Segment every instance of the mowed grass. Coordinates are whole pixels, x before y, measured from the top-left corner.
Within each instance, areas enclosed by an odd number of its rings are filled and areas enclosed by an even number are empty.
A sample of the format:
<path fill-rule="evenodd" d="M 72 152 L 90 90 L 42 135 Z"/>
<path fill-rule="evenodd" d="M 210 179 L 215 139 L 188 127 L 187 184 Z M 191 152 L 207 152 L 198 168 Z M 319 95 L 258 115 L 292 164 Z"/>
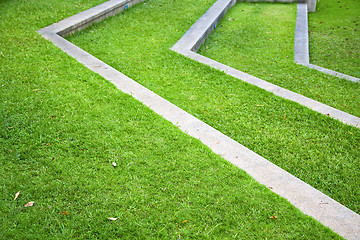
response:
<path fill-rule="evenodd" d="M 294 35 L 296 23 L 296 16 L 297 4 L 249 3 L 239 3 L 233 7 L 222 21 L 217 29 L 210 36 L 198 53 L 220 62 L 282 87 L 356 116 L 360 117 L 360 83 L 356 83 L 329 75 L 294 63 Z M 353 69 L 359 70 L 359 66 L 360 60 L 354 55 L 347 54 L 342 56 L 348 62 L 353 62 Z M 360 48 L 359 35 L 351 35 L 352 42 Z M 326 19 L 334 19 L 333 14 L 330 13 L 321 15 L 323 20 L 327 15 Z M 332 48 L 334 52 L 338 52 L 335 41 L 330 45 L 326 45 Z M 352 72 L 350 68 L 346 74 L 352 75 L 356 75 L 356 71 Z M 317 12 L 309 14 L 312 16 L 318 14 Z M 313 41 L 309 44 L 312 46 Z"/>
<path fill-rule="evenodd" d="M 138 239 L 235 238 L 272 239 L 295 238 L 337 239 L 341 238 L 314 220 L 301 213 L 286 201 L 270 191 L 267 187 L 259 184 L 242 171 L 228 163 L 204 146 L 197 140 L 190 137 L 131 97 L 120 92 L 111 84 L 87 69 L 40 36 L 36 30 L 102 2 L 102 1 L 39 0 L 35 1 L 0 1 L 0 95 L 1 99 L 0 116 L 0 239 Z M 191 13 L 194 20 L 209 6 L 205 5 Z M 27 202 L 35 202 L 32 207 L 24 207 Z M 108 217 L 118 218 L 112 222 Z M 19 196 L 13 200 L 19 190 Z"/>
<path fill-rule="evenodd" d="M 297 104 L 283 99 L 218 71 L 168 50 L 210 6 L 213 2 L 199 3 L 195 4 L 191 1 L 179 1 L 171 2 L 159 0 L 151 0 L 137 6 L 124 13 L 106 20 L 88 29 L 68 38 L 69 40 L 143 85 L 242 144 L 345 205 L 356 212 L 360 213 L 360 188 L 355 179 L 360 179 L 359 167 L 360 151 L 360 129 L 343 124 L 324 115 L 319 114 Z M 276 73 L 290 77 L 289 82 L 293 81 L 295 69 L 298 74 L 297 78 L 310 82 L 317 79 L 332 79 L 345 87 L 352 86 L 352 95 L 342 97 L 344 101 L 348 97 L 355 100 L 350 105 L 354 110 L 358 97 L 356 85 L 295 65 L 287 65 L 292 63 L 293 39 L 284 32 L 283 43 L 292 49 L 285 49 L 289 55 L 289 61 L 279 57 L 278 61 L 283 61 L 283 68 L 269 70 L 264 66 L 248 64 L 251 68 L 260 70 L 263 74 L 275 78 Z M 236 18 L 231 14 L 237 14 L 237 9 L 249 18 L 246 22 L 250 30 L 243 37 L 253 34 L 252 41 L 256 40 L 265 30 L 257 30 L 256 17 L 262 18 L 263 8 L 273 8 L 279 15 L 284 14 L 285 25 L 290 26 L 287 22 L 295 18 L 295 5 L 282 5 L 242 4 L 237 5 L 214 32 L 219 37 L 217 42 L 226 35 L 220 32 L 226 28 L 226 24 L 234 22 Z M 233 36 L 235 42 L 242 43 L 241 39 L 235 40 L 236 31 L 229 31 L 229 36 Z M 332 95 L 338 95 L 342 88 L 338 86 Z M 292 83 L 301 87 L 302 82 Z M 230 51 L 225 47 L 221 51 Z M 236 26 L 241 22 L 238 18 Z"/>
<path fill-rule="evenodd" d="M 360 78 L 360 1 L 356 0 L 347 0 L 343 1 L 335 0 L 324 1 L 318 2 L 316 12 L 309 14 L 310 57 L 311 62 L 315 64 Z"/>

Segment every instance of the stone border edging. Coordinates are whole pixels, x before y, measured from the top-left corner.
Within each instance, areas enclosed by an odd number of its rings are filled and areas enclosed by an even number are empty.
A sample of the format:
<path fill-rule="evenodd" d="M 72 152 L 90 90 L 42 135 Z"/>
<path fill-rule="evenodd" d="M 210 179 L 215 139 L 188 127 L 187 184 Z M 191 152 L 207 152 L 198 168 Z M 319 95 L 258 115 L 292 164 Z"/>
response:
<path fill-rule="evenodd" d="M 327 115 L 349 125 L 360 128 L 360 118 L 332 107 L 283 88 L 228 66 L 196 53 L 197 51 L 213 29 L 215 29 L 218 23 L 225 14 L 236 2 L 235 0 L 218 0 L 183 36 L 177 43 L 170 48 L 172 50 L 190 58 L 194 60 L 210 66 L 224 72 L 229 75 L 273 93 L 276 95 L 298 103 L 320 113 Z M 306 6 L 306 4 L 299 4 L 302 6 Z"/>
<path fill-rule="evenodd" d="M 308 20 L 307 5 L 305 4 L 297 4 L 297 14 L 296 21 L 294 51 L 294 61 L 297 63 L 309 64 L 309 51 L 308 30 Z"/>
<path fill-rule="evenodd" d="M 309 48 L 308 25 L 308 12 L 306 4 L 297 4 L 297 15 L 296 24 L 295 35 L 294 54 L 295 52 L 294 61 L 297 63 L 302 65 L 325 73 L 331 75 L 338 77 L 355 82 L 360 82 L 360 79 L 355 77 L 324 68 L 313 64 L 310 64 L 309 59 Z"/>
<path fill-rule="evenodd" d="M 287 199 L 304 213 L 313 217 L 342 236 L 349 239 L 360 239 L 360 216 L 352 211 L 289 173 L 208 125 L 159 96 L 105 63 L 96 58 L 68 41 L 59 35 L 59 31 L 67 24 L 70 23 L 69 31 L 75 31 L 76 27 L 70 27 L 79 24 L 79 29 L 83 28 L 84 24 L 80 24 L 76 20 L 82 22 L 84 19 L 99 19 L 98 15 L 94 18 L 94 14 L 105 13 L 99 15 L 104 16 L 108 14 L 106 7 L 101 10 L 100 6 L 109 6 L 105 3 L 86 11 L 45 28 L 38 31 L 45 38 L 51 41 L 58 47 L 94 72 L 99 74 L 112 83 L 121 91 L 132 96 L 169 121 L 180 128 L 181 130 L 189 135 L 198 139 L 207 146 L 214 152 L 246 172 L 261 184 L 271 187 L 272 191 Z M 143 0 L 112 0 L 106 3 L 124 3 L 119 8 L 125 8 L 125 3 L 132 4 Z M 92 23 L 90 21 L 85 21 L 86 26 Z"/>
<path fill-rule="evenodd" d="M 146 0 L 110 0 L 99 5 L 82 12 L 46 27 L 41 29 L 38 31 L 42 36 L 46 38 L 52 35 L 58 35 L 64 37 L 77 31 L 84 29 L 94 23 L 99 22 L 108 17 L 113 16 L 122 11 L 132 6 L 137 3 L 142 2 Z"/>

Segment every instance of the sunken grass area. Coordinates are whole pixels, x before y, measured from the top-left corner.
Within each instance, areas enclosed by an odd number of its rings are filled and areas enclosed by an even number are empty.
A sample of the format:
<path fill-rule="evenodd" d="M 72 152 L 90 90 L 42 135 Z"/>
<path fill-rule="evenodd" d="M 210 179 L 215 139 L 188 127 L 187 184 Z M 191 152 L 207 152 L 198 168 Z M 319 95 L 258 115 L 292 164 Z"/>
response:
<path fill-rule="evenodd" d="M 312 63 L 350 75 L 360 78 L 360 1 L 356 0 L 329 0 L 318 2 L 316 12 L 309 14 L 310 58 Z"/>
<path fill-rule="evenodd" d="M 68 38 L 69 40 L 143 85 L 242 144 L 360 214 L 360 187 L 355 180 L 360 178 L 359 166 L 360 152 L 360 130 L 337 121 L 250 85 L 173 52 L 169 49 L 210 6 L 213 2 L 195 4 L 191 1 L 174 1 L 150 0 L 124 13 L 106 20 Z M 323 81 L 335 81 L 330 84 L 343 84 L 344 88 L 353 87 L 349 99 L 357 99 L 350 104 L 355 110 L 355 104 L 359 97 L 357 93 L 359 86 L 292 64 L 293 32 L 290 36 L 285 35 L 282 44 L 287 46 L 284 55 L 288 55 L 290 59 L 276 58 L 284 68 L 270 70 L 267 65 L 260 65 L 260 58 L 246 64 L 253 69 L 258 69 L 265 76 L 275 78 L 276 74 L 287 77 L 291 79 L 288 84 L 295 78 L 303 78 L 302 82 L 292 83 L 297 86 L 307 81 L 312 87 L 319 83 L 312 82 L 319 78 Z M 234 30 L 229 30 L 228 35 L 220 33 L 226 26 L 237 21 L 237 27 L 241 22 L 254 23 L 250 18 L 263 16 L 264 8 L 270 8 L 279 14 L 285 12 L 285 25 L 292 26 L 290 22 L 295 16 L 296 5 L 283 5 L 237 4 L 214 34 L 223 36 L 234 35 Z M 259 26 L 250 24 L 247 35 L 254 34 L 251 40 L 255 41 L 268 31 L 270 36 L 274 39 L 276 30 L 258 30 Z M 327 93 L 325 97 L 342 94 L 342 88 L 337 85 L 334 94 Z M 245 21 L 240 21 L 237 16 L 237 12 L 247 13 Z M 242 40 L 228 41 L 229 45 L 238 43 Z M 347 96 L 343 95 L 341 101 L 345 101 Z M 221 48 L 226 52 L 232 48 Z M 313 87 L 313 92 L 321 89 Z M 340 100 L 336 97 L 335 102 Z"/>
<path fill-rule="evenodd" d="M 87 69 L 40 36 L 36 30 L 98 4 L 103 1 L 78 1 L 62 0 L 14 1 L 0 1 L 0 82 L 0 165 L 0 239 L 86 239 L 142 239 L 231 238 L 275 239 L 294 238 L 333 239 L 341 238 L 311 218 L 301 213 L 286 201 L 252 179 L 245 173 L 217 156 L 195 139 L 191 138 L 131 97 L 120 92 L 111 84 Z M 179 18 L 185 25 L 196 19 L 209 7 L 209 4 L 197 6 L 185 16 Z M 179 61 L 191 67 L 192 63 L 170 52 L 170 63 Z M 174 8 L 165 4 L 167 10 L 182 11 L 180 7 L 192 7 L 189 2 L 183 1 L 183 6 L 174 4 Z M 207 68 L 202 68 L 208 72 L 198 73 L 196 81 L 207 73 L 220 75 Z M 164 70 L 159 68 L 159 77 L 165 76 Z M 34 202 L 33 207 L 23 207 L 30 201 Z M 146 71 L 135 65 L 141 73 Z M 145 65 L 154 69 L 157 65 Z M 112 222 L 108 217 L 118 218 Z M 14 200 L 17 191 L 21 194 Z M 145 34 L 139 27 L 137 32 Z M 190 21 L 183 21 L 190 16 Z"/>

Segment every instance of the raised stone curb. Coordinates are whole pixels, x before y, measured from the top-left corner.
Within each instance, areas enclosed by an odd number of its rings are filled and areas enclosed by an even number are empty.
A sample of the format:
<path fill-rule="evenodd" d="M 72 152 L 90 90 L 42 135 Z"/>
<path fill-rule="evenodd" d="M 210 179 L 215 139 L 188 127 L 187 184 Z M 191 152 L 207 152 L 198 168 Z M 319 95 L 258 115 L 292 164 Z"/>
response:
<path fill-rule="evenodd" d="M 308 30 L 308 20 L 307 5 L 305 4 L 297 4 L 297 15 L 295 33 L 294 56 L 294 60 L 295 62 L 300 64 L 307 65 L 309 64 L 309 51 Z"/>
<path fill-rule="evenodd" d="M 331 70 L 309 63 L 309 53 L 308 20 L 308 9 L 307 11 L 308 6 L 305 4 L 297 4 L 297 14 L 295 34 L 295 38 L 294 53 L 295 53 L 294 60 L 297 63 L 305 66 L 325 73 L 331 75 L 335 76 L 355 82 L 360 82 L 360 79 L 358 78 L 341 73 Z"/>
<path fill-rule="evenodd" d="M 87 10 L 56 23 L 53 24 L 38 31 L 43 37 L 48 38 L 55 34 L 63 37 L 75 32 L 83 29 L 96 22 L 99 22 L 108 17 L 115 15 L 120 12 L 132 6 L 137 3 L 145 1 L 146 0 L 111 0 Z"/>
<path fill-rule="evenodd" d="M 274 192 L 287 199 L 294 205 L 306 214 L 313 217 L 342 236 L 348 239 L 360 239 L 360 216 L 327 196 L 309 185 L 302 181 L 235 141 L 169 102 L 113 68 L 61 37 L 58 33 L 65 34 L 80 28 L 78 27 L 72 27 L 71 23 L 82 27 L 92 23 L 85 19 L 94 19 L 98 20 L 100 16 L 105 16 L 109 13 L 106 7 L 102 9 L 96 7 L 72 17 L 70 26 L 68 25 L 70 21 L 66 19 L 56 24 L 50 26 L 39 31 L 43 36 L 51 41 L 57 46 L 91 70 L 99 74 L 112 83 L 120 90 L 125 93 L 129 94 L 169 121 L 178 126 L 182 131 L 199 140 L 225 159 L 244 170 L 256 180 L 260 183 L 270 187 Z M 132 1 L 112 0 L 111 3 L 134 3 L 138 1 Z M 105 3 L 98 6 L 107 6 Z M 77 19 L 83 23 L 76 22 Z M 95 13 L 98 17 L 93 17 Z M 69 29 L 64 31 L 61 29 Z"/>

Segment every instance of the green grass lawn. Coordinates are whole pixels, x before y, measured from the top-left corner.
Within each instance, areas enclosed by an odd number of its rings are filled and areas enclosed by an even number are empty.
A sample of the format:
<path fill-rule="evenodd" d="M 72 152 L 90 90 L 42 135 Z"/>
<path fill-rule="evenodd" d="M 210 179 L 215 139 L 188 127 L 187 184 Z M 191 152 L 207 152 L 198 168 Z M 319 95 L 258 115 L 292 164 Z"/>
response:
<path fill-rule="evenodd" d="M 218 71 L 168 50 L 214 2 L 208 2 L 194 5 L 192 1 L 178 1 L 174 2 L 150 0 L 122 14 L 104 21 L 67 39 L 74 43 L 191 114 L 195 116 L 328 195 L 355 211 L 360 213 L 360 188 L 356 180 L 360 178 L 359 168 L 360 150 L 360 130 L 337 121 L 238 80 Z M 281 54 L 285 58 L 276 58 L 281 67 L 277 68 L 268 68 L 269 63 L 263 65 L 260 56 L 257 60 L 243 59 L 234 62 L 248 61 L 247 66 L 261 73 L 261 77 L 266 76 L 284 84 L 306 89 L 303 85 L 313 86 L 309 91 L 326 99 L 330 99 L 337 104 L 347 104 L 349 112 L 359 113 L 359 85 L 304 68 L 293 63 L 293 33 L 296 9 L 296 4 L 251 4 L 241 3 L 233 8 L 211 37 L 205 52 L 211 51 L 209 46 L 213 41 L 219 43 L 223 37 L 244 36 L 250 38 L 246 41 L 239 40 L 225 41 L 227 46 L 248 44 L 251 39 L 258 46 L 257 40 L 265 42 L 260 37 L 268 31 L 276 44 L 281 38 L 281 45 L 286 47 Z M 279 17 L 273 20 L 286 27 L 277 35 L 275 29 L 269 30 L 260 29 L 255 20 L 264 21 L 264 8 L 276 12 Z M 233 22 L 238 27 L 241 21 L 250 29 L 244 34 L 242 28 L 236 31 L 226 30 Z M 272 49 L 271 45 L 266 47 L 252 48 L 245 50 L 260 53 L 267 49 Z M 334 92 L 322 91 L 323 87 L 331 84 Z M 221 51 L 228 52 L 233 48 L 226 48 L 222 45 Z M 244 21 L 238 19 L 239 13 L 245 17 Z M 295 83 L 296 78 L 303 79 Z"/>
<path fill-rule="evenodd" d="M 248 3 L 240 3 L 231 9 L 220 25 L 207 40 L 204 46 L 198 52 L 203 55 L 265 80 L 290 90 L 354 115 L 360 117 L 360 84 L 341 79 L 294 63 L 294 36 L 297 4 Z M 360 58 L 350 54 L 345 54 L 341 59 L 346 59 L 346 62 L 353 62 L 346 73 L 350 75 L 356 76 L 357 72 L 360 68 Z M 360 34 L 355 32 L 356 34 L 349 36 L 354 44 L 349 44 L 347 48 L 360 48 Z M 337 52 L 336 41 L 328 40 L 333 44 L 322 44 L 317 51 L 325 51 L 328 47 Z M 328 18 L 333 18 L 332 14 L 327 14 Z M 309 15 L 316 16 L 317 12 Z M 339 64 L 340 66 L 347 67 L 347 65 Z"/>
<path fill-rule="evenodd" d="M 318 1 L 316 12 L 309 14 L 310 57 L 311 62 L 318 65 L 344 73 L 360 78 L 360 5 L 360 1 L 356 0 L 348 0 L 342 1 L 336 0 Z"/>
<path fill-rule="evenodd" d="M 181 239 L 191 238 L 276 239 L 292 238 L 297 239 L 340 239 L 337 235 L 317 222 L 301 213 L 286 201 L 252 179 L 245 173 L 214 154 L 197 140 L 190 137 L 131 97 L 120 92 L 111 84 L 84 67 L 38 34 L 37 30 L 102 2 L 102 0 L 92 1 L 49 0 L 23 1 L 1 0 L 0 5 L 0 95 L 1 99 L 0 116 L 0 239 L 86 239 L 144 239 L 148 238 Z M 183 78 L 188 89 L 198 87 L 201 80 L 207 86 L 207 81 L 219 76 L 218 85 L 234 80 L 225 77 L 218 72 L 192 62 L 167 50 L 162 69 L 157 65 L 131 61 L 125 68 L 134 73 L 147 74 L 151 68 L 149 77 L 164 80 L 168 79 L 165 69 L 173 64 L 178 68 L 176 79 Z M 125 16 L 131 18 L 144 11 L 148 13 L 148 7 L 161 9 L 161 5 L 176 13 L 184 12 L 183 6 L 189 9 L 186 14 L 178 15 L 182 28 L 172 34 L 175 39 L 213 3 L 191 5 L 191 1 L 178 1 L 173 3 L 148 1 L 146 5 L 142 5 L 98 26 L 107 29 Z M 353 129 L 326 118 L 319 118 L 332 127 L 337 126 L 339 131 L 353 131 L 354 142 L 359 134 Z M 155 34 L 153 38 L 138 25 L 138 41 L 146 39 L 158 46 L 159 37 Z M 158 57 L 156 49 L 149 49 L 151 45 L 145 47 L 141 54 Z M 162 24 L 170 24 L 172 19 L 166 19 L 170 11 L 163 13 Z M 150 81 L 146 84 L 165 88 L 169 87 Z M 160 16 L 158 11 L 154 16 L 147 14 L 146 20 Z M 133 46 L 121 50 L 127 52 L 138 49 Z M 198 115 L 204 118 L 205 104 Z M 32 207 L 24 207 L 30 200 L 35 202 Z M 189 97 L 186 92 L 179 92 L 179 96 Z M 270 96 L 275 101 L 282 102 L 273 96 L 265 95 L 264 99 Z M 168 81 L 168 85 L 175 85 L 174 81 Z M 249 106 L 262 112 L 266 107 L 261 109 Z M 112 46 L 114 42 L 108 40 L 108 45 Z M 118 218 L 115 222 L 107 217 Z M 17 191 L 21 194 L 14 200 Z M 214 113 L 209 109 L 209 117 Z M 147 27 L 153 26 L 149 21 Z"/>

